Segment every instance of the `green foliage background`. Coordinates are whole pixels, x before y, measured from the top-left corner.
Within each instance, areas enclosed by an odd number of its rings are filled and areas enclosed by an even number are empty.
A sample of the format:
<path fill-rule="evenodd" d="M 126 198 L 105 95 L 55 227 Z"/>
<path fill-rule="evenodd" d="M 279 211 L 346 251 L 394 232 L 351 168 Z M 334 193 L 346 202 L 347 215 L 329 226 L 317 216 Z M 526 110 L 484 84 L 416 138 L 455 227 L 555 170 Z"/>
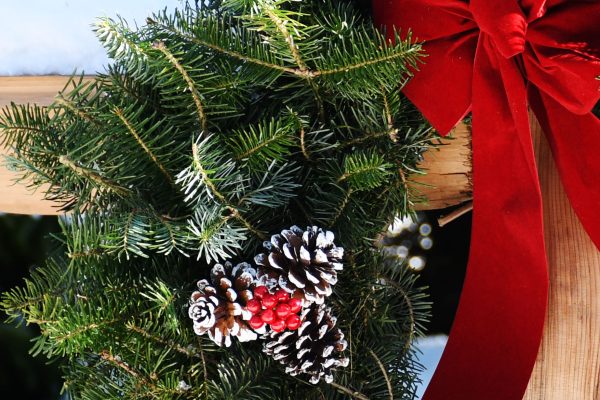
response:
<path fill-rule="evenodd" d="M 36 185 L 50 184 L 47 197 L 62 202 L 70 215 L 57 238 L 67 250 L 48 259 L 44 266 L 34 270 L 24 286 L 3 295 L 2 307 L 13 319 L 39 325 L 41 333 L 34 343 L 33 353 L 64 360 L 65 387 L 73 398 L 89 399 L 124 398 L 296 399 L 325 398 L 412 398 L 419 368 L 409 344 L 421 331 L 428 307 L 406 268 L 382 259 L 373 241 L 396 214 L 408 214 L 416 197 L 407 191 L 406 182 L 431 140 L 430 128 L 399 91 L 422 56 L 420 47 L 408 39 L 389 42 L 351 2 L 260 0 L 212 1 L 200 9 L 190 4 L 175 12 L 158 12 L 142 27 L 131 27 L 123 20 L 100 19 L 95 31 L 115 63 L 90 83 L 75 77 L 49 108 L 18 104 L 4 109 L 0 121 L 4 143 L 15 150 L 10 163 Z M 195 281 L 205 276 L 216 261 L 250 261 L 266 238 L 292 225 L 318 225 L 336 232 L 336 243 L 346 249 L 345 267 L 330 302 L 349 341 L 350 367 L 339 371 L 333 384 L 312 385 L 284 373 L 281 367 L 262 354 L 259 341 L 221 350 L 205 337 L 195 337 L 185 311 Z"/>

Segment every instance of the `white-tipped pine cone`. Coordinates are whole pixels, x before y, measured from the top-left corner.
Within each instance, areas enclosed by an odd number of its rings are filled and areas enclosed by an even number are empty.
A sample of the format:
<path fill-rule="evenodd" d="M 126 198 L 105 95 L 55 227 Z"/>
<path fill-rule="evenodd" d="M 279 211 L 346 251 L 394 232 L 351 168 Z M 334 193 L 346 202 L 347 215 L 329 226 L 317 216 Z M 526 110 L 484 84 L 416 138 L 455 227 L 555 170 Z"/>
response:
<path fill-rule="evenodd" d="M 270 288 L 280 287 L 290 293 L 294 293 L 297 289 L 302 293 L 307 301 L 323 305 L 324 298 L 332 294 L 332 287 L 337 281 L 337 271 L 342 270 L 343 248 L 335 246 L 333 233 L 314 226 L 309 228 L 305 231 L 294 225 L 288 230 L 284 230 L 279 234 L 273 235 L 270 242 L 265 242 L 264 246 L 268 253 L 258 254 L 255 258 L 255 262 L 258 266 L 257 276 L 259 285 L 264 285 Z"/>
<path fill-rule="evenodd" d="M 323 378 L 328 384 L 333 381 L 333 369 L 337 367 L 346 367 L 350 361 L 341 353 L 348 347 L 341 330 L 335 327 L 336 319 L 331 313 L 330 308 L 323 305 L 312 304 L 309 308 L 305 309 L 302 314 L 302 323 L 299 329 L 294 331 L 286 331 L 279 333 L 271 330 L 263 350 L 286 367 L 286 372 L 293 376 L 301 374 L 307 374 L 311 383 L 316 384 Z"/>
<path fill-rule="evenodd" d="M 217 264 L 211 269 L 211 282 L 205 279 L 198 281 L 198 290 L 192 294 L 188 311 L 189 316 L 193 321 L 195 334 L 202 335 L 208 333 L 209 337 L 219 346 L 224 345 L 228 348 L 231 344 L 231 335 L 243 342 L 257 339 L 257 333 L 246 323 L 252 316 L 250 312 L 244 309 L 246 304 L 253 296 L 251 289 L 257 271 L 248 263 L 242 263 L 235 266 L 226 261 L 225 265 Z"/>

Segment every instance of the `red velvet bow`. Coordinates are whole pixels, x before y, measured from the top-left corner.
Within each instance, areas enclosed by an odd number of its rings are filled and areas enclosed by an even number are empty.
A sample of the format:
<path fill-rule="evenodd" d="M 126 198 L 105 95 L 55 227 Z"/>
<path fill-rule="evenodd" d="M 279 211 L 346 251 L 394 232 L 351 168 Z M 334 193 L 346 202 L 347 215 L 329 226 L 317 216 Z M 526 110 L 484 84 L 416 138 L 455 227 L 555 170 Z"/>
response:
<path fill-rule="evenodd" d="M 459 307 L 445 352 L 425 395 L 426 399 L 445 399 L 510 400 L 522 398 L 536 357 L 542 333 L 547 299 L 547 274 L 542 219 L 542 205 L 528 118 L 528 104 L 533 109 L 550 142 L 566 191 L 576 212 L 596 246 L 600 247 L 600 122 L 590 111 L 600 97 L 598 77 L 600 73 L 600 1 L 596 0 L 374 0 L 375 21 L 379 24 L 411 29 L 419 40 L 424 40 L 428 56 L 420 70 L 404 89 L 405 94 L 415 103 L 440 133 L 445 134 L 471 110 L 473 118 L 474 209 L 470 261 Z"/>

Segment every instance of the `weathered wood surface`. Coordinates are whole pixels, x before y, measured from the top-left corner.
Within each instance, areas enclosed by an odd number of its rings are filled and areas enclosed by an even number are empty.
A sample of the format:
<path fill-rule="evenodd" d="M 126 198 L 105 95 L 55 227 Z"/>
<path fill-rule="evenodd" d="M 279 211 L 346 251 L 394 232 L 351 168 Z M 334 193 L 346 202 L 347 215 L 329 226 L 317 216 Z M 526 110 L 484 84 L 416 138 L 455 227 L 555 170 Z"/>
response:
<path fill-rule="evenodd" d="M 44 188 L 41 188 L 34 192 L 22 184 L 15 184 L 15 180 L 20 176 L 10 171 L 5 167 L 2 155 L 7 153 L 6 149 L 0 147 L 0 185 L 0 212 L 23 214 L 55 215 L 59 213 L 57 205 L 43 199 Z M 33 77 L 0 77 L 0 109 L 14 102 L 18 104 L 35 103 L 42 105 L 50 104 L 58 92 L 63 89 L 67 81 L 67 77 L 61 76 L 37 76 Z"/>
<path fill-rule="evenodd" d="M 432 149 L 426 152 L 420 166 L 428 174 L 420 176 L 412 175 L 410 187 L 414 195 L 423 196 L 428 200 L 424 203 L 415 203 L 416 209 L 427 210 L 441 209 L 463 203 L 472 198 L 472 171 L 471 148 L 471 134 L 470 127 L 460 122 L 451 133 L 449 138 L 442 140 L 443 145 L 436 149 Z"/>
<path fill-rule="evenodd" d="M 600 254 L 578 220 L 568 200 L 558 175 L 549 146 L 537 122 L 532 117 L 532 128 L 543 198 L 545 234 L 550 280 L 549 301 L 543 340 L 539 350 L 535 367 L 524 400 L 600 400 Z"/>

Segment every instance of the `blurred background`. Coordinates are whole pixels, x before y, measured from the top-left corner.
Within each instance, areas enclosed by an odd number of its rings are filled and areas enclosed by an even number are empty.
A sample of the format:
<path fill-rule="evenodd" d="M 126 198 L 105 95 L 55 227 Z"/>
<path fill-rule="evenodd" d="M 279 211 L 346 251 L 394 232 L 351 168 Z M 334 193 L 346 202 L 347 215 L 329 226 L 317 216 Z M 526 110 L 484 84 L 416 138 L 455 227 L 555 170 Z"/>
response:
<path fill-rule="evenodd" d="M 38 333 L 37 326 L 21 326 L 17 328 L 15 324 L 4 324 L 5 315 L 2 314 L 0 328 L 0 398 L 8 399 L 10 394 L 19 393 L 19 398 L 35 400 L 58 399 L 62 383 L 57 363 L 49 364 L 47 360 L 42 357 L 34 358 L 28 354 L 31 347 L 30 340 Z M 52 245 L 48 235 L 58 232 L 57 218 L 8 215 L 0 215 L 0 293 L 23 283 L 23 278 L 28 276 L 30 269 L 41 263 L 50 251 Z"/>

